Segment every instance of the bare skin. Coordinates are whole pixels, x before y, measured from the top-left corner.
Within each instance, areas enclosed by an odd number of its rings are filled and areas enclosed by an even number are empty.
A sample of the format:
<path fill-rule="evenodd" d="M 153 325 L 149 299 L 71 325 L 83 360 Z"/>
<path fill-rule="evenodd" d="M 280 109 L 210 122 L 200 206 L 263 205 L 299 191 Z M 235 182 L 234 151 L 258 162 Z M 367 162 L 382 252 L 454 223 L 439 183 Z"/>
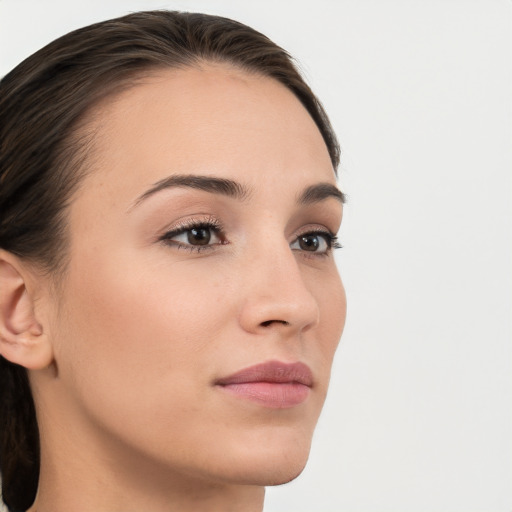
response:
<path fill-rule="evenodd" d="M 69 207 L 70 262 L 57 297 L 47 279 L 9 253 L 0 253 L 0 277 L 5 285 L 2 297 L 4 356 L 29 368 L 41 435 L 41 475 L 38 494 L 31 512 L 231 511 L 254 512 L 263 509 L 264 486 L 287 482 L 300 474 L 308 457 L 313 431 L 325 399 L 332 361 L 345 322 L 346 298 L 330 247 L 330 233 L 338 232 L 343 206 L 333 190 L 337 184 L 326 147 L 313 120 L 291 92 L 271 79 L 248 74 L 224 65 L 206 65 L 197 69 L 160 71 L 97 109 L 91 121 L 96 132 L 92 167 Z M 303 402 L 279 407 L 226 392 L 218 381 L 245 368 L 271 361 L 309 366 L 313 381 Z M 210 178 L 236 184 L 229 191 L 216 189 Z M 304 192 L 313 187 L 316 199 L 304 200 Z M 200 177 L 201 186 L 191 185 L 190 177 Z M 300 242 L 305 234 L 315 249 Z"/>

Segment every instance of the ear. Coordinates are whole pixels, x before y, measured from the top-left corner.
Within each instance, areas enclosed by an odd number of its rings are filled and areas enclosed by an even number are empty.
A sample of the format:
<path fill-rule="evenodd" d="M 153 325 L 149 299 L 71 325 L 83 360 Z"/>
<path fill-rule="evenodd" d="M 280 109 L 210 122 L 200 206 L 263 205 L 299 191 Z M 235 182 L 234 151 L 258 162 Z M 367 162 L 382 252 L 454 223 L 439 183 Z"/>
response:
<path fill-rule="evenodd" d="M 34 299 L 28 291 L 26 279 L 29 273 L 23 266 L 18 258 L 7 252 L 0 250 L 0 353 L 6 360 L 32 370 L 45 368 L 53 362 L 53 351 L 47 336 L 43 331 L 42 325 L 37 321 L 34 312 Z"/>

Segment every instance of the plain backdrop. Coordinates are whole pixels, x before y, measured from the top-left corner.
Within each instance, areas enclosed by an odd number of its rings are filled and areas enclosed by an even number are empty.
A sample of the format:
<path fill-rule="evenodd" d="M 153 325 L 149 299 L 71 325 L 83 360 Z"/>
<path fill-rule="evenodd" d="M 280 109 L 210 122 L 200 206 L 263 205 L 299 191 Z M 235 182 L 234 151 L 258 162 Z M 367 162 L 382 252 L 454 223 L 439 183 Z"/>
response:
<path fill-rule="evenodd" d="M 349 297 L 348 323 L 335 361 L 331 390 L 315 436 L 309 465 L 296 482 L 268 490 L 265 512 L 504 512 L 512 511 L 512 328 L 512 2 L 508 0 L 188 0 L 89 0 L 83 3 L 66 0 L 0 0 L 0 76 L 46 43 L 71 29 L 136 10 L 162 8 L 208 12 L 235 18 L 262 31 L 293 54 L 330 115 L 343 147 L 339 186 L 349 195 L 341 236 L 344 247 L 337 256 Z"/>

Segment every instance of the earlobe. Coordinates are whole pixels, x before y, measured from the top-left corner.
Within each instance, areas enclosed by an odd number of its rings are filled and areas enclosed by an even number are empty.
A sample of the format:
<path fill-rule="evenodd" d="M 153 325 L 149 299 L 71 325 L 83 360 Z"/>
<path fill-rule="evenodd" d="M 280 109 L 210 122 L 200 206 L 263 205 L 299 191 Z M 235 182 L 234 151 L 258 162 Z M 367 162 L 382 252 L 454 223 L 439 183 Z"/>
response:
<path fill-rule="evenodd" d="M 28 291 L 19 260 L 15 256 L 0 250 L 0 355 L 11 362 L 25 367 L 29 369 L 41 369 L 50 365 L 53 359 L 52 347 L 43 328 L 36 318 L 34 311 L 34 300 Z"/>

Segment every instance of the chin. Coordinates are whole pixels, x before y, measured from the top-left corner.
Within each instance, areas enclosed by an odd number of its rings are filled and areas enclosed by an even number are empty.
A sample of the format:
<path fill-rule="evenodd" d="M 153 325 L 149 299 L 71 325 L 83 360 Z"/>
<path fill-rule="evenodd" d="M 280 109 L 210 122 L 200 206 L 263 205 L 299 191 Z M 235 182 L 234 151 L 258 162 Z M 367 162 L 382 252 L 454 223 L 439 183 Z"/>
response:
<path fill-rule="evenodd" d="M 236 461 L 231 461 L 230 466 L 232 471 L 230 477 L 240 483 L 248 485 L 269 486 L 281 485 L 290 482 L 299 476 L 305 468 L 309 456 L 310 448 L 310 442 L 305 443 L 299 443 L 293 446 L 288 443 L 283 443 L 280 447 L 276 447 L 275 443 L 270 443 L 266 445 L 265 449 L 259 449 L 256 453 L 253 449 L 251 453 L 245 453 L 236 457 Z"/>
<path fill-rule="evenodd" d="M 303 471 L 306 465 L 307 457 L 304 461 L 297 463 L 292 463 L 280 461 L 274 461 L 272 465 L 267 464 L 265 468 L 247 467 L 243 468 L 235 475 L 231 474 L 223 481 L 226 483 L 241 485 L 262 486 L 262 487 L 283 485 L 292 481 L 298 477 Z M 249 466 L 249 461 L 246 466 Z"/>
<path fill-rule="evenodd" d="M 270 475 L 267 476 L 266 482 L 261 485 L 268 486 L 276 486 L 285 484 L 290 482 L 297 478 L 303 471 L 306 465 L 306 461 L 304 463 L 298 466 L 291 468 L 279 469 L 275 470 L 274 474 Z M 267 478 L 269 476 L 272 478 Z"/>
<path fill-rule="evenodd" d="M 272 467 L 268 467 L 258 475 L 254 475 L 253 485 L 274 486 L 285 484 L 293 480 L 299 476 L 305 468 L 308 456 L 307 456 L 298 460 L 273 461 Z"/>

